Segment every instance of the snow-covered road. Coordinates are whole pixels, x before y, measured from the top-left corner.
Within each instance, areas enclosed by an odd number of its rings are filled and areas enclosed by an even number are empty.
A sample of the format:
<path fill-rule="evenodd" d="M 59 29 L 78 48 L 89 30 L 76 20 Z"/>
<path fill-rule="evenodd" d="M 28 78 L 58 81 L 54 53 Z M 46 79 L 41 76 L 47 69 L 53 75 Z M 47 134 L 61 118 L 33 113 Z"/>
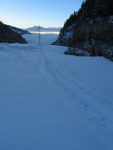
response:
<path fill-rule="evenodd" d="M 63 53 L 67 47 L 50 46 L 46 45 L 39 46 L 35 44 L 22 45 L 16 44 L 0 44 L 0 150 L 113 150 L 113 79 L 112 81 L 113 73 L 113 63 L 103 58 L 78 57 L 68 56 L 64 56 Z"/>

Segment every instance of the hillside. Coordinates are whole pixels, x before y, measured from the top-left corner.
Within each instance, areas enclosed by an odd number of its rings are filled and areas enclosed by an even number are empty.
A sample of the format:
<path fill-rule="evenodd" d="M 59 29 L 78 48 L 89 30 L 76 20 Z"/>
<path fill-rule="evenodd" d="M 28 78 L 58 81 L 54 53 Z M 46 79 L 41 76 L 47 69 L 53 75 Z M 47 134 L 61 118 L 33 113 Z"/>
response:
<path fill-rule="evenodd" d="M 22 35 L 25 34 L 29 34 L 31 33 L 26 30 L 15 27 L 11 26 L 7 26 L 10 28 L 14 31 Z"/>
<path fill-rule="evenodd" d="M 27 43 L 25 39 L 18 33 L 12 30 L 9 26 L 4 24 L 1 22 L 0 23 L 0 43 L 23 43 L 21 44 Z"/>
<path fill-rule="evenodd" d="M 86 0 L 86 1 L 82 3 L 81 7 L 78 12 L 74 12 L 65 23 L 63 28 L 62 28 L 59 36 L 57 40 L 53 43 L 57 45 L 62 45 L 72 47 L 77 47 L 87 51 L 92 55 L 100 55 L 110 58 L 108 59 L 113 59 L 113 1 L 111 0 Z"/>

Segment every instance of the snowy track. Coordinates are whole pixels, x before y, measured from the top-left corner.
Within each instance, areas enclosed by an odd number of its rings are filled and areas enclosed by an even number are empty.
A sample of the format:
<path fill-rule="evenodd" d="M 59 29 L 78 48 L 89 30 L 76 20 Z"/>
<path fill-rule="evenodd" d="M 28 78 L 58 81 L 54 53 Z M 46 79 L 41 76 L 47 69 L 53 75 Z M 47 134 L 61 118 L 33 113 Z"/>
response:
<path fill-rule="evenodd" d="M 65 47 L 47 46 L 41 45 L 41 46 L 29 44 L 30 45 L 9 45 L 1 44 L 0 47 L 0 123 L 0 150 L 33 150 L 37 149 L 42 150 L 112 150 L 113 148 L 113 83 L 112 79 L 113 73 L 113 64 L 110 62 L 102 58 L 85 58 L 81 57 L 77 58 L 69 56 L 64 56 L 63 53 L 66 48 Z M 105 69 L 108 73 L 104 72 Z M 106 75 L 109 77 L 106 79 Z M 106 87 L 102 86 L 106 84 Z"/>

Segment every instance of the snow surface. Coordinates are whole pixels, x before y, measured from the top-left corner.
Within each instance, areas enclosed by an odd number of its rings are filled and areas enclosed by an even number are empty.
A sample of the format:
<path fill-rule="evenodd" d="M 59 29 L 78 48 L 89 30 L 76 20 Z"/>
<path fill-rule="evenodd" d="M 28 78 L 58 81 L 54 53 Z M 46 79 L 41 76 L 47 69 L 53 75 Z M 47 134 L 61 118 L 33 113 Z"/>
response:
<path fill-rule="evenodd" d="M 64 33 L 63 39 L 67 40 L 72 38 L 73 34 L 73 31 L 68 31 Z"/>
<path fill-rule="evenodd" d="M 113 23 L 113 16 L 110 16 L 108 19 L 110 23 Z"/>
<path fill-rule="evenodd" d="M 16 44 L 0 44 L 0 150 L 113 150 L 113 63 L 101 57 L 80 57 L 66 56 L 62 53 L 67 49 L 66 47 L 43 45 L 38 45 L 36 40 L 31 44 L 26 45 Z M 30 34 L 31 38 L 29 36 L 29 42 L 32 43 L 34 36 Z"/>

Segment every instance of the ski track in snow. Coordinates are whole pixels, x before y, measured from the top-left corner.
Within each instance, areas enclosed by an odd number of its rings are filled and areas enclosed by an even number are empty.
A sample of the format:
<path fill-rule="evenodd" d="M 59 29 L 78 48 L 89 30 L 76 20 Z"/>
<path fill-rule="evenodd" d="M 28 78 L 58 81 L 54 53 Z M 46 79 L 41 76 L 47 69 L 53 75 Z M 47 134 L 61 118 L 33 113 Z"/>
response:
<path fill-rule="evenodd" d="M 90 120 L 94 121 L 93 123 L 96 121 L 101 124 L 101 128 L 103 125 L 103 128 L 106 127 L 110 128 L 109 134 L 113 135 L 113 132 L 111 133 L 113 125 L 113 117 L 112 110 L 109 110 L 109 108 L 105 108 L 107 107 L 103 104 L 103 110 L 101 110 L 102 104 L 101 102 L 100 104 L 101 98 L 102 97 L 98 97 L 94 95 L 94 94 L 87 90 L 82 86 L 74 81 L 66 77 L 67 76 L 62 73 L 64 72 L 60 72 L 53 63 L 49 59 L 44 52 L 44 48 L 40 48 L 41 50 L 41 56 L 43 56 L 44 65 L 45 67 L 44 71 L 47 70 L 47 74 L 50 74 L 51 78 L 53 78 L 53 82 L 57 82 L 55 83 L 58 87 L 58 90 L 60 87 L 63 91 L 61 92 L 66 94 L 66 95 L 70 100 L 67 105 L 69 106 L 71 102 L 70 101 L 72 100 L 71 110 L 75 110 L 76 105 L 76 103 L 78 108 L 79 106 L 81 110 L 82 109 L 84 113 L 86 113 Z M 110 116 L 108 117 L 108 112 Z M 73 107 L 74 105 L 74 109 Z"/>
<path fill-rule="evenodd" d="M 102 120 L 99 122 L 103 124 L 101 125 L 105 125 L 107 121 L 107 119 L 108 116 L 105 117 L 106 114 L 104 113 L 109 112 L 111 118 L 112 119 L 108 120 L 111 125 L 112 126 L 113 126 L 112 117 L 112 108 L 106 108 L 102 111 L 100 107 L 102 106 L 102 104 L 106 107 L 103 103 L 100 103 L 103 99 L 100 97 L 94 95 L 94 94 L 87 90 L 81 85 L 77 83 L 73 80 L 70 79 L 72 78 L 69 78 L 62 72 L 58 70 L 54 64 L 50 61 L 48 57 L 44 54 L 43 49 L 41 49 L 41 54 L 44 58 L 45 63 L 44 66 L 48 69 L 48 73 L 51 73 L 51 75 L 59 86 L 62 87 L 66 94 L 68 94 L 73 98 L 79 99 L 78 103 L 81 108 L 82 106 L 85 111 L 89 111 L 88 110 L 93 112 L 94 116 L 90 115 L 94 118 L 89 118 L 92 119 L 98 119 Z M 98 102 L 98 106 L 97 104 L 96 102 Z M 104 110 L 107 109 L 107 111 Z M 107 99 L 106 100 L 107 102 Z M 99 117 L 101 118 L 98 118 Z"/>
<path fill-rule="evenodd" d="M 26 45 L 12 44 L 0 44 L 0 123 L 1 121 L 0 130 L 0 149 L 3 150 L 11 149 L 14 150 L 33 150 L 37 149 L 42 150 L 88 150 L 113 150 L 113 97 L 107 97 L 106 99 L 107 95 L 103 96 L 99 95 L 97 91 L 90 88 L 81 81 L 76 78 L 77 72 L 76 68 L 71 67 L 70 56 L 64 56 L 63 53 L 66 47 L 62 47 L 45 45 L 40 45 L 40 46 L 35 43 Z M 74 72 L 75 70 L 74 79 L 69 70 L 70 67 Z M 68 67 L 65 64 L 65 59 L 70 63 Z M 109 61 L 104 62 L 108 65 Z M 77 59 L 75 58 L 71 58 L 72 60 Z M 58 60 L 62 62 L 61 65 Z M 80 58 L 81 60 L 85 58 Z M 113 74 L 111 69 L 111 74 Z"/>

